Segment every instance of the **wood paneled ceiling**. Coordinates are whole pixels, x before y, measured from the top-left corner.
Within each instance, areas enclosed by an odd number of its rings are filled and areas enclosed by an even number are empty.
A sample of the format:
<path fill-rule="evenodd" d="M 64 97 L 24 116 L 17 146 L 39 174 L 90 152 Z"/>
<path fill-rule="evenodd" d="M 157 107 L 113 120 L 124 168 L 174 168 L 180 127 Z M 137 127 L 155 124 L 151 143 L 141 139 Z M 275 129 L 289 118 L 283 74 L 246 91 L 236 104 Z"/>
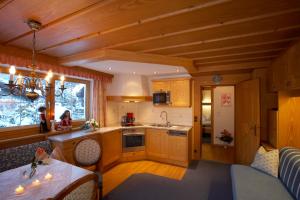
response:
<path fill-rule="evenodd" d="M 293 43 L 300 38 L 300 0 L 294 0 L 171 0 L 74 0 L 70 1 L 56 0 L 1 0 L 0 5 L 0 44 L 5 45 L 31 49 L 32 33 L 24 22 L 29 18 L 39 20 L 44 25 L 37 35 L 37 48 L 40 53 L 60 58 L 63 64 L 67 60 L 73 64 L 80 63 L 84 60 L 96 61 L 105 59 L 105 55 L 111 59 L 126 60 L 126 55 L 132 55 L 150 58 L 155 58 L 155 61 L 173 59 L 191 63 L 196 67 L 192 69 L 189 65 L 189 71 L 194 73 L 208 69 L 223 70 L 214 66 L 232 65 L 233 69 L 239 63 L 255 63 L 251 65 L 243 65 L 243 69 L 255 68 L 259 66 L 265 66 L 263 62 L 272 60 Z M 94 56 L 102 52 L 101 56 Z M 108 56 L 111 52 L 114 56 Z"/>

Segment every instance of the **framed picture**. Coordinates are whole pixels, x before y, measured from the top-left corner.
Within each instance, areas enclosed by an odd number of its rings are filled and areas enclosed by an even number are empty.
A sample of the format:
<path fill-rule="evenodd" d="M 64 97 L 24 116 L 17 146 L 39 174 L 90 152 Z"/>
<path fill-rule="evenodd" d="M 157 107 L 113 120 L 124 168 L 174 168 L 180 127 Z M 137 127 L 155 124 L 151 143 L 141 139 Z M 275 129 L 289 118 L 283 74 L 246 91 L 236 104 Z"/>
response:
<path fill-rule="evenodd" d="M 224 107 L 231 107 L 232 103 L 232 101 L 231 94 L 229 93 L 224 93 L 222 94 L 221 95 L 221 106 Z"/>

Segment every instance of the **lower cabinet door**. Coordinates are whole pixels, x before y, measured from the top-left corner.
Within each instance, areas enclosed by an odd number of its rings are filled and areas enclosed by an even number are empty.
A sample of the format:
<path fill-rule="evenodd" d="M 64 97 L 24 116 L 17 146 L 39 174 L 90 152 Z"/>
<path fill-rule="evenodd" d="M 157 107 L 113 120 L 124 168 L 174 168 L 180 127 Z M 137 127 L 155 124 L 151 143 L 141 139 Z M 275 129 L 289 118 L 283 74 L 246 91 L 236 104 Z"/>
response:
<path fill-rule="evenodd" d="M 122 154 L 122 143 L 121 132 L 119 131 L 115 131 L 113 132 L 105 133 L 101 135 L 102 159 L 102 167 L 104 167 L 120 159 Z"/>
<path fill-rule="evenodd" d="M 188 158 L 187 157 L 187 137 L 179 136 L 175 136 L 169 135 L 168 138 L 168 155 L 170 160 L 178 161 L 182 162 L 186 162 Z"/>

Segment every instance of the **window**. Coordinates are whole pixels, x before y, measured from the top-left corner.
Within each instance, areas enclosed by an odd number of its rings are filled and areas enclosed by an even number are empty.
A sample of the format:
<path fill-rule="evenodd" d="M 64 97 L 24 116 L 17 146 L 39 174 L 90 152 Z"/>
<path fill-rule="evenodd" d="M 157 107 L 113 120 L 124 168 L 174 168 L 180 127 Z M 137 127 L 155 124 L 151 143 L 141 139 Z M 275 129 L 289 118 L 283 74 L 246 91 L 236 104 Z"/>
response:
<path fill-rule="evenodd" d="M 32 102 L 26 98 L 28 97 L 22 96 L 17 96 L 10 95 L 6 96 L 0 96 L 0 128 L 9 127 L 38 124 L 40 120 L 39 119 L 39 115 L 38 108 L 41 106 L 45 106 L 45 98 L 41 97 L 33 102 Z M 5 84 L 8 83 L 9 77 L 9 75 L 7 74 L 0 73 L 0 90 L 6 90 L 6 88 Z"/>
<path fill-rule="evenodd" d="M 69 110 L 71 113 L 71 118 L 74 120 L 85 120 L 86 118 L 86 84 L 77 82 L 66 82 L 64 83 L 66 90 L 64 90 L 63 95 L 59 96 L 60 90 L 60 80 L 55 80 L 55 94 L 56 92 L 55 101 L 55 120 L 60 121 L 60 117 L 63 113 L 65 110 Z"/>

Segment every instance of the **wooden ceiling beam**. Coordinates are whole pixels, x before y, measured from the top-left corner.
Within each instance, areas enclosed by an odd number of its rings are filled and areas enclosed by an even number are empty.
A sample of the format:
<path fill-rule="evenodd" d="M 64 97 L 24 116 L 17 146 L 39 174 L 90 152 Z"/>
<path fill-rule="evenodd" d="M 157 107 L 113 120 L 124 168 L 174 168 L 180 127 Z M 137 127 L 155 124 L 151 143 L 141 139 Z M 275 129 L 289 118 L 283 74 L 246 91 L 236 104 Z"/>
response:
<path fill-rule="evenodd" d="M 100 37 L 107 34 L 119 31 L 125 29 L 134 27 L 139 26 L 143 24 L 156 21 L 161 20 L 165 18 L 174 16 L 198 10 L 209 7 L 232 1 L 233 0 L 212 0 L 214 1 L 210 1 L 191 7 L 185 8 L 167 13 L 152 17 L 151 17 L 144 19 L 139 20 L 129 24 L 125 24 L 121 26 L 115 27 L 107 30 L 95 32 L 83 35 L 79 37 L 74 38 L 70 40 L 65 41 L 55 44 L 39 49 L 39 51 L 43 51 L 72 43 L 81 41 L 97 37 Z"/>
<path fill-rule="evenodd" d="M 138 43 L 143 42 L 160 39 L 166 38 L 171 36 L 175 36 L 189 33 L 198 31 L 202 31 L 215 28 L 224 27 L 224 28 L 229 25 L 231 25 L 250 22 L 254 21 L 273 17 L 282 15 L 287 14 L 298 12 L 300 11 L 300 8 L 295 8 L 293 9 L 285 10 L 272 13 L 265 14 L 256 16 L 253 16 L 245 18 L 228 21 L 220 23 L 216 23 L 204 26 L 196 27 L 179 31 L 167 33 L 149 37 L 137 39 L 135 40 L 123 42 L 119 42 L 115 44 L 111 45 L 105 46 L 105 48 L 115 48 Z M 152 51 L 152 49 L 148 49 L 150 50 L 144 50 L 140 52 L 143 52 L 148 53 Z"/>
<path fill-rule="evenodd" d="M 245 55 L 254 54 L 264 53 L 273 52 L 277 52 L 287 49 L 285 48 L 279 48 L 275 49 L 269 49 L 257 51 L 250 51 L 241 53 L 229 54 L 224 54 L 213 56 L 199 57 L 195 57 L 191 58 L 191 59 L 199 61 L 202 60 L 216 58 L 221 58 L 235 56 Z"/>
<path fill-rule="evenodd" d="M 239 71 L 251 70 L 261 68 L 266 68 L 270 66 L 271 65 L 271 61 L 261 61 L 259 62 L 247 62 L 235 64 L 216 65 L 212 66 L 202 66 L 196 65 L 196 66 L 198 70 L 197 72 L 192 74 L 193 75 L 197 75 L 202 74 L 200 75 L 207 74 L 217 74 L 226 72 Z"/>
<path fill-rule="evenodd" d="M 296 25 L 294 26 L 286 27 L 275 30 L 268 30 L 264 31 L 254 32 L 243 34 L 238 35 L 228 36 L 217 38 L 206 40 L 201 41 L 187 42 L 185 43 L 172 45 L 154 48 L 150 49 L 143 50 L 140 52 L 148 53 L 155 52 L 153 51 L 163 50 L 181 47 L 185 47 L 190 46 L 216 42 L 229 40 L 236 39 L 244 38 L 249 37 L 256 36 L 273 33 L 282 31 L 296 29 L 300 28 L 300 25 Z"/>
<path fill-rule="evenodd" d="M 69 56 L 63 57 L 58 61 L 63 65 L 81 65 L 94 62 L 105 60 L 116 60 L 136 62 L 147 63 L 159 64 L 175 66 L 181 66 L 186 68 L 189 73 L 193 73 L 197 70 L 194 66 L 193 60 L 184 58 L 166 56 L 162 55 L 150 54 L 134 52 L 116 50 L 104 49 L 96 49 L 98 50 L 93 50 Z"/>
<path fill-rule="evenodd" d="M 0 10 L 6 6 L 14 1 L 15 0 L 0 0 Z"/>
<path fill-rule="evenodd" d="M 213 48 L 201 50 L 191 51 L 184 52 L 178 53 L 167 54 L 165 55 L 172 56 L 187 56 L 193 54 L 207 53 L 212 52 L 226 50 L 238 49 L 242 48 L 251 47 L 256 47 L 266 45 L 279 43 L 283 43 L 293 41 L 300 39 L 300 37 L 293 37 L 291 38 L 282 39 L 278 40 L 274 40 L 266 42 L 262 42 L 254 43 L 239 45 L 228 46 L 219 48 Z"/>
<path fill-rule="evenodd" d="M 198 66 L 203 66 L 216 65 L 220 65 L 228 63 L 229 63 L 246 62 L 266 60 L 270 60 L 274 58 L 278 57 L 278 55 L 270 55 L 266 56 L 250 57 L 245 58 L 229 59 L 221 60 L 217 61 L 205 62 L 201 62 L 195 61 L 195 65 Z"/>
<path fill-rule="evenodd" d="M 77 17 L 79 17 L 85 14 L 101 7 L 108 4 L 109 3 L 113 1 L 111 0 L 108 0 L 104 1 L 99 1 L 86 7 L 80 9 L 72 13 L 66 15 L 60 18 L 54 20 L 46 24 L 43 24 L 40 30 L 39 31 L 43 30 L 43 29 L 51 27 L 55 25 L 62 24 L 60 23 L 66 22 L 73 19 Z M 4 45 L 11 43 L 21 38 L 31 35 L 33 32 L 34 31 L 29 31 L 15 37 L 8 40 L 2 43 Z"/>

